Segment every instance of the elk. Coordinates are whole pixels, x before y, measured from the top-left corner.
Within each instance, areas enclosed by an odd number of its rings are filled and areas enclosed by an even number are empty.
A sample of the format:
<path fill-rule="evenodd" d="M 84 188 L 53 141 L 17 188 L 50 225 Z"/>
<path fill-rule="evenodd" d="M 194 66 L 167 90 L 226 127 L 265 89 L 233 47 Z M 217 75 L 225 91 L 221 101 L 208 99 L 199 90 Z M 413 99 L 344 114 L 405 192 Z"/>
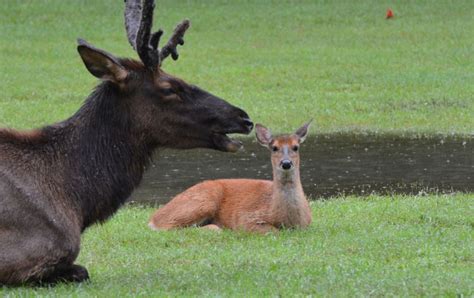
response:
<path fill-rule="evenodd" d="M 300 145 L 306 138 L 310 121 L 292 134 L 282 135 L 274 138 L 269 129 L 259 124 L 255 126 L 257 141 L 262 145 L 270 149 L 273 174 L 273 181 L 248 179 L 225 179 L 205 181 L 191 187 L 175 197 L 151 216 L 149 227 L 155 230 L 166 230 L 185 227 L 194 225 L 215 230 L 219 230 L 223 228 L 261 233 L 276 231 L 283 228 L 303 228 L 308 226 L 312 221 L 311 211 L 301 185 L 299 168 L 300 162 L 299 149 Z"/>
<path fill-rule="evenodd" d="M 234 153 L 241 146 L 240 142 L 227 137 L 228 133 L 248 134 L 254 127 L 246 112 L 203 90 L 163 71 L 162 62 L 170 55 L 175 61 L 178 57 L 177 45 L 182 45 L 184 33 L 189 28 L 189 21 L 185 20 L 177 26 L 168 42 L 162 48 L 158 48 L 162 30 L 151 34 L 154 1 L 127 0 L 125 6 L 126 29 L 129 41 L 138 54 L 141 61 L 118 58 L 107 52 L 97 48 L 83 40 L 79 40 L 78 52 L 89 72 L 101 81 L 79 110 L 67 120 L 35 130 L 24 132 L 0 128 L 0 285 L 43 284 L 53 284 L 59 282 L 80 282 L 89 278 L 87 269 L 74 263 L 79 252 L 81 233 L 92 224 L 105 221 L 123 204 L 140 182 L 145 169 L 151 160 L 153 152 L 160 147 L 186 149 L 202 147 Z"/>

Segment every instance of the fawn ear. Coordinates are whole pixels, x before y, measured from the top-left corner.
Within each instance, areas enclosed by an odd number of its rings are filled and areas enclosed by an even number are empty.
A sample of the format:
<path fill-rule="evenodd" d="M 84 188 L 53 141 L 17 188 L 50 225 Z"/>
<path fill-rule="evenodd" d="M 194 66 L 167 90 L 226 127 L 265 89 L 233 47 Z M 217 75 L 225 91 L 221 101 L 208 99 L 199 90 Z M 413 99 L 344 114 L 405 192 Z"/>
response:
<path fill-rule="evenodd" d="M 127 77 L 128 73 L 126 69 L 121 65 L 117 58 L 103 50 L 96 48 L 82 39 L 78 39 L 78 51 L 86 67 L 92 75 L 100 79 L 112 81 L 117 83 L 123 81 Z"/>
<path fill-rule="evenodd" d="M 302 143 L 303 143 L 307 136 L 309 127 L 313 119 L 311 119 L 311 120 L 304 124 L 303 126 L 296 130 L 295 134 L 299 137 L 299 142 Z"/>
<path fill-rule="evenodd" d="M 272 136 L 271 131 L 262 125 L 260 124 L 256 124 L 255 127 L 257 141 L 263 146 L 266 147 L 272 142 Z"/>

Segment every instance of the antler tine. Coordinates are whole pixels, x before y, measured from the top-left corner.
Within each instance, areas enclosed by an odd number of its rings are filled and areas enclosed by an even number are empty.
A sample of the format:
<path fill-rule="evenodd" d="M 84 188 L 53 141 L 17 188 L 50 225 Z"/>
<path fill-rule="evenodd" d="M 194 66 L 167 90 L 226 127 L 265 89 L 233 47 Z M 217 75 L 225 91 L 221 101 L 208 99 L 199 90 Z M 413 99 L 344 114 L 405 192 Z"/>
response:
<path fill-rule="evenodd" d="M 159 55 L 159 50 L 155 47 L 151 47 L 150 42 L 151 30 L 153 22 L 153 12 L 155 5 L 153 0 L 145 1 L 143 4 L 141 20 L 139 29 L 137 35 L 137 51 L 139 56 L 144 64 L 148 67 L 153 70 L 160 64 Z M 156 33 L 153 35 L 155 40 L 156 39 L 155 35 L 160 35 Z"/>
<path fill-rule="evenodd" d="M 125 26 L 128 40 L 134 50 L 137 50 L 136 42 L 137 40 L 137 35 L 140 24 L 142 9 L 142 4 L 141 0 L 125 0 L 125 9 L 124 13 L 125 21 Z"/>
<path fill-rule="evenodd" d="M 179 55 L 177 51 L 177 45 L 184 45 L 184 35 L 187 29 L 189 28 L 190 24 L 189 20 L 185 19 L 181 23 L 177 25 L 171 37 L 168 41 L 166 45 L 160 50 L 160 60 L 162 61 L 168 56 L 171 54 L 173 60 L 177 60 L 179 56 Z"/>
<path fill-rule="evenodd" d="M 151 30 L 153 23 L 153 12 L 155 5 L 154 0 L 144 0 L 144 3 L 140 0 L 125 0 L 125 24 L 129 41 L 132 46 L 137 52 L 144 65 L 151 70 L 155 70 L 160 66 L 162 61 L 171 54 L 173 59 L 177 60 L 179 56 L 176 46 L 184 44 L 184 35 L 190 24 L 189 20 L 182 21 L 175 29 L 171 37 L 165 46 L 160 50 L 158 47 L 159 41 L 163 33 L 161 29 L 151 35 Z"/>
<path fill-rule="evenodd" d="M 151 46 L 150 41 L 151 30 L 153 23 L 153 12 L 155 5 L 153 0 L 129 0 L 125 0 L 125 24 L 128 40 L 146 67 L 154 71 L 160 63 L 159 58 L 159 51 L 156 46 Z M 162 35 L 157 32 L 153 34 L 153 39 Z"/>

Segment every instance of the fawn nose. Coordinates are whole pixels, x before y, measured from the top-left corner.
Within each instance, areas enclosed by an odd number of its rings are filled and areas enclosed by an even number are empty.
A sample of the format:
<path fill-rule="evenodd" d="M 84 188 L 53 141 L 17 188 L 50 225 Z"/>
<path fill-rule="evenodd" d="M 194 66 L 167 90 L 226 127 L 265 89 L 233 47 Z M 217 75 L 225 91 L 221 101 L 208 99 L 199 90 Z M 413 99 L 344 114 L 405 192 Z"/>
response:
<path fill-rule="evenodd" d="M 292 167 L 293 163 L 289 160 L 282 160 L 280 164 L 280 165 L 284 170 L 288 170 Z"/>

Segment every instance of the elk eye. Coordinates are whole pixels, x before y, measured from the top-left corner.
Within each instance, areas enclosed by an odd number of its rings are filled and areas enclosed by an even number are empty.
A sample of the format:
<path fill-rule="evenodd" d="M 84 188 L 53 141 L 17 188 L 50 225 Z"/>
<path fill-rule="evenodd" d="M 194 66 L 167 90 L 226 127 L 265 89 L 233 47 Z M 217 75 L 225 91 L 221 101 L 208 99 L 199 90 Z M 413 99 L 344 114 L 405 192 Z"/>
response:
<path fill-rule="evenodd" d="M 276 152 L 280 149 L 276 146 L 272 146 L 272 148 L 271 148 L 273 152 Z"/>
<path fill-rule="evenodd" d="M 297 152 L 299 148 L 299 147 L 295 145 L 295 146 L 292 147 L 292 150 L 295 152 Z"/>
<path fill-rule="evenodd" d="M 166 96 L 173 95 L 174 93 L 173 89 L 171 88 L 164 88 L 166 89 L 162 89 L 160 90 L 163 95 Z"/>
<path fill-rule="evenodd" d="M 164 89 L 160 89 L 161 99 L 162 101 L 167 102 L 176 101 L 180 101 L 181 99 L 174 89 L 170 88 L 162 88 Z"/>

